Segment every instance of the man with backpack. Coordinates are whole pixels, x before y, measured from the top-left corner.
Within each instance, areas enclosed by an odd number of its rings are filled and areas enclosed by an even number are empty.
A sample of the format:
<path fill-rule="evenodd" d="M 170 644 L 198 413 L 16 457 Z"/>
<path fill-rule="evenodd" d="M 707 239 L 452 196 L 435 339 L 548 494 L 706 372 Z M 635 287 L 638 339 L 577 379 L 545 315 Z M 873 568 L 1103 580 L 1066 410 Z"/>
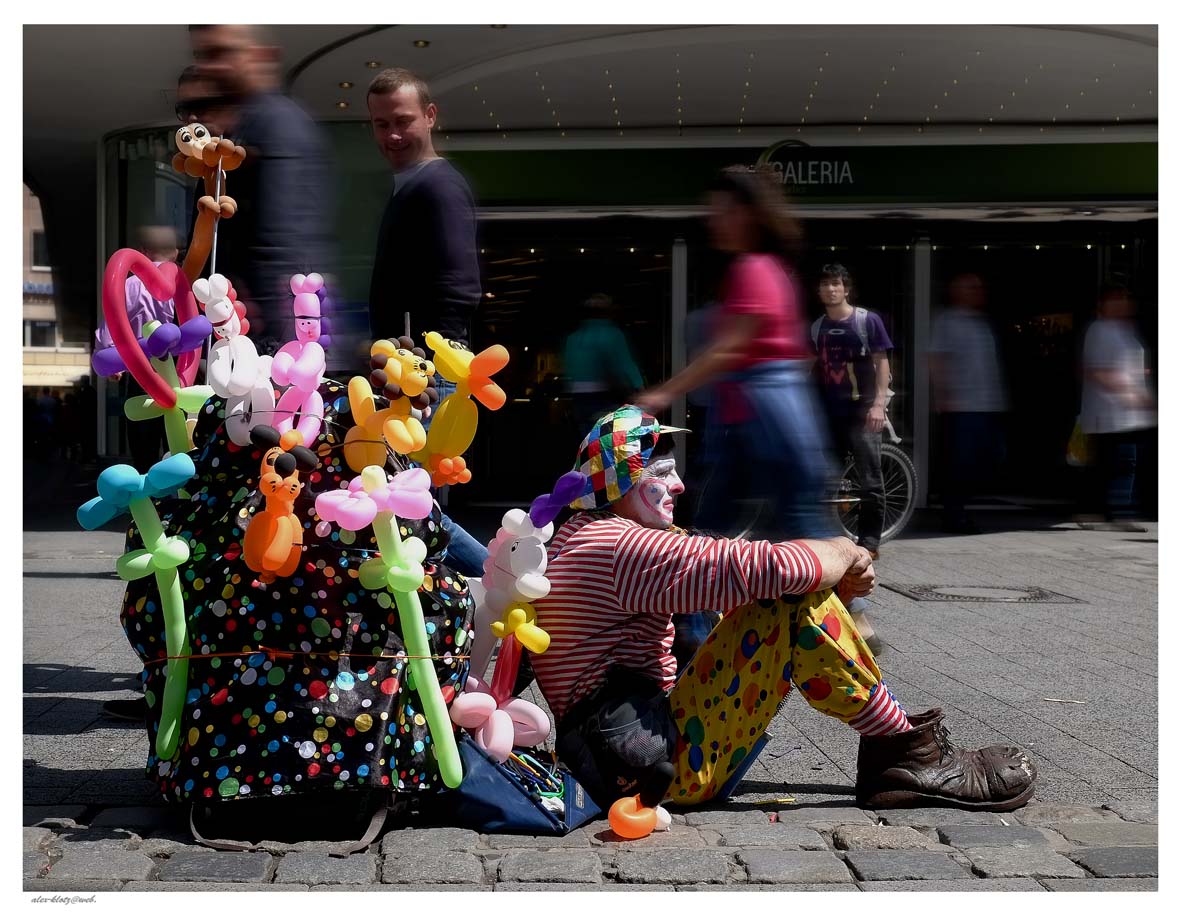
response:
<path fill-rule="evenodd" d="M 812 324 L 811 337 L 817 356 L 823 399 L 830 420 L 834 443 L 840 454 L 852 453 L 861 487 L 858 520 L 858 543 L 877 560 L 883 524 L 885 501 L 881 464 L 881 434 L 885 421 L 891 375 L 888 353 L 893 347 L 881 318 L 874 312 L 850 304 L 851 279 L 846 267 L 830 263 L 822 268 L 819 284 L 819 297 L 827 313 Z"/>

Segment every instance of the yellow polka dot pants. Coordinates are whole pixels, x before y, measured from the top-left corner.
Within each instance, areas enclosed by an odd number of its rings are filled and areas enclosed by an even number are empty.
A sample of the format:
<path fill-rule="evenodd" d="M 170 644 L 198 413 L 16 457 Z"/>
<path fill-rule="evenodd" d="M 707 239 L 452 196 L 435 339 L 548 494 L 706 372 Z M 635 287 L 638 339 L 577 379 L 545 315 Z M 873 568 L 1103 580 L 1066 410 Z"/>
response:
<path fill-rule="evenodd" d="M 674 804 L 691 805 L 707 801 L 719 792 L 765 731 L 794 682 L 812 707 L 848 723 L 866 709 L 872 689 L 882 681 L 874 658 L 840 600 L 830 589 L 803 597 L 756 602 L 727 613 L 705 641 L 670 693 L 672 713 L 680 735 L 675 763 L 677 774 L 666 798 Z"/>

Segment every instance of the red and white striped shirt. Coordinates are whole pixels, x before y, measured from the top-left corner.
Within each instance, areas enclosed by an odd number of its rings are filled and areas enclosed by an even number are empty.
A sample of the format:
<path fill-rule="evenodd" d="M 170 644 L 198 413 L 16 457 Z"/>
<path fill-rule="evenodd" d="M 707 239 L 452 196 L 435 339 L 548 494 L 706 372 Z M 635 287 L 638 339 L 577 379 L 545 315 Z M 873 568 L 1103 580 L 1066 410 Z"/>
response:
<path fill-rule="evenodd" d="M 562 526 L 551 544 L 546 575 L 552 586 L 547 596 L 534 602 L 538 625 L 548 633 L 551 641 L 546 653 L 530 656 L 538 683 L 557 721 L 572 705 L 601 685 L 612 664 L 642 673 L 670 689 L 676 678 L 676 663 L 671 651 L 674 638 L 672 615 L 712 610 L 725 612 L 756 600 L 814 591 L 820 583 L 821 565 L 815 554 L 802 543 L 721 539 L 648 528 L 610 512 L 579 513 Z"/>

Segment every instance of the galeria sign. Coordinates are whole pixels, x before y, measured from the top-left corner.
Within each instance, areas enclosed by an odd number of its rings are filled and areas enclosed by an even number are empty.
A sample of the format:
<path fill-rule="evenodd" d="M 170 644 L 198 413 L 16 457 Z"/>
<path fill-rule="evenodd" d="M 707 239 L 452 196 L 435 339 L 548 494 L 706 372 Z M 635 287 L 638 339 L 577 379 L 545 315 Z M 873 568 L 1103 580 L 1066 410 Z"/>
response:
<path fill-rule="evenodd" d="M 792 187 L 809 186 L 854 185 L 854 178 L 848 159 L 828 159 L 812 158 L 815 151 L 802 141 L 788 140 L 771 146 L 760 155 L 758 164 L 770 166 L 783 185 Z"/>

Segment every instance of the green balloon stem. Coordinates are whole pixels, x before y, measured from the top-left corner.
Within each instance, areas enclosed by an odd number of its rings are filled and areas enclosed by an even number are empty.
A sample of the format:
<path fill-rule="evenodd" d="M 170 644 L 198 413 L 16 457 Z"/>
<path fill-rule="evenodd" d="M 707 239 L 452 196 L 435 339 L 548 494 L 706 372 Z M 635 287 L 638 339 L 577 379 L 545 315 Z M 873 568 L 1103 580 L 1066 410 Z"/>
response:
<path fill-rule="evenodd" d="M 163 409 L 163 416 L 167 441 L 170 453 L 174 455 L 187 453 L 190 449 L 185 412 L 179 405 Z M 172 357 L 153 361 L 161 375 L 176 392 L 182 387 Z"/>
<path fill-rule="evenodd" d="M 409 657 L 408 662 L 431 734 L 435 752 L 444 784 L 451 788 L 459 787 L 463 777 L 462 767 L 452 725 L 432 662 L 428 636 L 417 591 L 405 592 L 394 592 L 404 643 Z M 377 515 L 373 527 L 382 556 L 388 558 L 390 565 L 409 565 L 403 553 L 403 545 L 397 526 L 397 521 L 393 513 L 383 512 Z"/>
<path fill-rule="evenodd" d="M 177 568 L 155 571 L 164 616 L 166 648 L 169 657 L 161 710 L 161 718 L 156 740 L 157 755 L 162 759 L 170 759 L 176 750 L 179 738 L 179 727 L 187 687 L 189 659 L 176 657 L 188 655 L 187 623 L 184 611 L 182 590 Z M 129 507 L 146 549 L 152 554 L 163 545 L 165 534 L 155 506 L 148 497 L 130 500 Z"/>

